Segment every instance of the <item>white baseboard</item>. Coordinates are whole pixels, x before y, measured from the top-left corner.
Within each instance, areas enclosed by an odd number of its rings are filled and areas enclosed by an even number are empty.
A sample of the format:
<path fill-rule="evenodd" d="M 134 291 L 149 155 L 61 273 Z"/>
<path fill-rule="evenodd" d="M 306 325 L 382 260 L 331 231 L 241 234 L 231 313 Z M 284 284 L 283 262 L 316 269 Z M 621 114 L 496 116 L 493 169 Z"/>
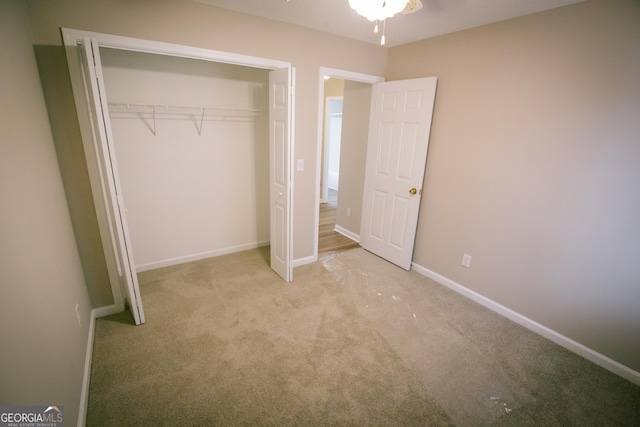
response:
<path fill-rule="evenodd" d="M 308 257 L 300 258 L 292 260 L 292 264 L 293 268 L 298 267 L 318 261 L 318 257 L 317 252 L 316 254 Z M 359 243 L 359 236 L 341 227 L 336 225 L 334 229 L 337 232 Z"/>
<path fill-rule="evenodd" d="M 142 272 L 155 269 L 199 260 L 233 253 L 253 249 L 260 247 L 267 246 L 271 243 L 268 239 L 267 241 L 263 241 L 230 247 L 215 250 L 201 253 L 184 256 L 142 264 L 136 266 L 136 272 Z"/>
<path fill-rule="evenodd" d="M 604 368 L 615 374 L 628 380 L 637 385 L 640 385 L 640 373 L 626 366 L 543 325 L 516 312 L 443 276 L 413 262 L 411 267 L 417 272 L 476 302 L 493 311 L 538 334 Z"/>
<path fill-rule="evenodd" d="M 296 260 L 292 260 L 292 267 L 297 267 L 312 263 L 317 261 L 318 259 L 317 255 L 313 255 L 308 257 L 295 259 Z"/>
<path fill-rule="evenodd" d="M 120 305 L 114 304 L 113 305 L 96 308 L 92 310 L 92 317 L 96 318 L 100 318 L 108 316 L 114 314 L 119 313 L 125 310 L 124 304 Z"/>
<path fill-rule="evenodd" d="M 83 380 L 81 391 L 77 427 L 84 427 L 86 424 L 86 420 L 88 405 L 89 390 L 91 367 L 95 328 L 96 311 L 101 309 L 93 309 L 91 313 L 88 331 L 87 347 L 86 350 L 84 367 Z"/>
<path fill-rule="evenodd" d="M 360 236 L 338 225 L 334 226 L 334 231 L 345 236 L 358 243 L 360 242 Z"/>

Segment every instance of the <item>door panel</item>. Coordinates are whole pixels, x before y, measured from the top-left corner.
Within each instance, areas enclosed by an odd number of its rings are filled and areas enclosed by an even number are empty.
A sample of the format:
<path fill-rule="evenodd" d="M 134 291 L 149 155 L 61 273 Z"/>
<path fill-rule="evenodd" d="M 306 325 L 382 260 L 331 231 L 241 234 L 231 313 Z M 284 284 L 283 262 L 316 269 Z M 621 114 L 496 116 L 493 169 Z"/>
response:
<path fill-rule="evenodd" d="M 270 151 L 270 212 L 271 268 L 287 282 L 292 280 L 291 253 L 291 233 L 290 229 L 291 219 L 291 181 L 290 177 L 291 147 L 291 135 L 290 128 L 292 107 L 290 91 L 291 79 L 291 69 L 287 68 L 270 72 L 269 79 Z"/>
<path fill-rule="evenodd" d="M 370 125 L 361 233 L 361 246 L 366 249 L 406 269 L 410 269 L 420 204 L 422 182 L 424 175 L 437 78 L 427 78 L 380 83 L 374 86 Z"/>
<path fill-rule="evenodd" d="M 377 149 L 377 155 L 376 159 L 377 171 L 378 176 L 388 176 L 390 172 L 391 153 L 394 128 L 393 123 L 380 123 L 380 132 Z"/>
<path fill-rule="evenodd" d="M 406 237 L 405 232 L 407 225 L 410 201 L 407 197 L 401 197 L 395 194 L 394 199 L 394 203 L 391 221 L 391 227 L 389 240 L 389 244 L 399 249 L 403 248 Z"/>

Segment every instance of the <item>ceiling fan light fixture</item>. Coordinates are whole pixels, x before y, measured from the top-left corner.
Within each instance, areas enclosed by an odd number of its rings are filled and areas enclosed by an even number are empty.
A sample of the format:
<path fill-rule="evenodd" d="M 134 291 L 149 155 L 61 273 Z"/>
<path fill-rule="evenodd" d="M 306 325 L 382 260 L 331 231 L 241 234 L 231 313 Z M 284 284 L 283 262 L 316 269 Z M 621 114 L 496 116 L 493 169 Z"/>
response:
<path fill-rule="evenodd" d="M 417 0 L 349 0 L 350 7 L 356 11 L 360 15 L 372 22 L 375 22 L 374 33 L 378 34 L 378 22 L 382 22 L 383 28 L 380 45 L 385 46 L 385 35 L 386 19 L 392 17 L 396 14 L 406 9 L 408 5 L 415 4 Z"/>
<path fill-rule="evenodd" d="M 349 6 L 359 14 L 372 22 L 377 21 L 383 21 L 388 18 L 390 18 L 396 14 L 403 11 L 406 7 L 410 0 L 349 0 Z"/>

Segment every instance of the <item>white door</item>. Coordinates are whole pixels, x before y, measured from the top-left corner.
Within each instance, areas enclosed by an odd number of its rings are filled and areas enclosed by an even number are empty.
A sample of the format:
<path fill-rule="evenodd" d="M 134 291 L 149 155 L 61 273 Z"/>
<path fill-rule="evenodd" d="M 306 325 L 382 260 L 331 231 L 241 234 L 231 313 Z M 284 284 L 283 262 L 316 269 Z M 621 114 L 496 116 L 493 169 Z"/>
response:
<path fill-rule="evenodd" d="M 291 154 L 291 122 L 292 106 L 291 85 L 293 69 L 289 68 L 270 71 L 269 80 L 270 165 L 270 216 L 271 268 L 287 282 L 292 281 L 291 250 L 291 200 L 292 194 L 290 170 Z"/>
<path fill-rule="evenodd" d="M 98 44 L 92 39 L 86 37 L 81 47 L 86 90 L 93 133 L 93 149 L 98 159 L 100 185 L 105 195 L 104 202 L 111 227 L 116 227 L 110 230 L 110 237 L 116 262 L 119 279 L 125 294 L 136 325 L 143 324 L 145 320 L 137 277 L 135 271 L 126 216 L 118 174 L 113 139 L 108 111 L 105 87 L 101 70 L 101 64 Z"/>
<path fill-rule="evenodd" d="M 378 83 L 373 89 L 365 178 L 364 194 L 360 241 L 362 247 L 409 271 L 411 264 L 425 169 L 437 78 L 426 78 Z"/>

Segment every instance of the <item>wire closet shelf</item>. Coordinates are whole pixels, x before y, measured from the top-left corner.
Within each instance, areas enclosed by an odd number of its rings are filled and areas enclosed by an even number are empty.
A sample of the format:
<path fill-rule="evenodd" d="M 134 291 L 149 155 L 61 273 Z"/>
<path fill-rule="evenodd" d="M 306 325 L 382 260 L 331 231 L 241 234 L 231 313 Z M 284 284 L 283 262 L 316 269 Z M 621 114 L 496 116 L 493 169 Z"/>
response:
<path fill-rule="evenodd" d="M 254 109 L 213 107 L 151 104 L 123 103 L 108 103 L 109 114 L 111 118 L 136 119 L 142 119 L 150 129 L 155 136 L 157 129 L 156 120 L 189 120 L 194 122 L 199 135 L 201 135 L 204 121 L 237 121 L 242 122 L 251 121 L 256 117 L 264 114 L 264 110 Z M 147 123 L 152 121 L 152 126 Z"/>

